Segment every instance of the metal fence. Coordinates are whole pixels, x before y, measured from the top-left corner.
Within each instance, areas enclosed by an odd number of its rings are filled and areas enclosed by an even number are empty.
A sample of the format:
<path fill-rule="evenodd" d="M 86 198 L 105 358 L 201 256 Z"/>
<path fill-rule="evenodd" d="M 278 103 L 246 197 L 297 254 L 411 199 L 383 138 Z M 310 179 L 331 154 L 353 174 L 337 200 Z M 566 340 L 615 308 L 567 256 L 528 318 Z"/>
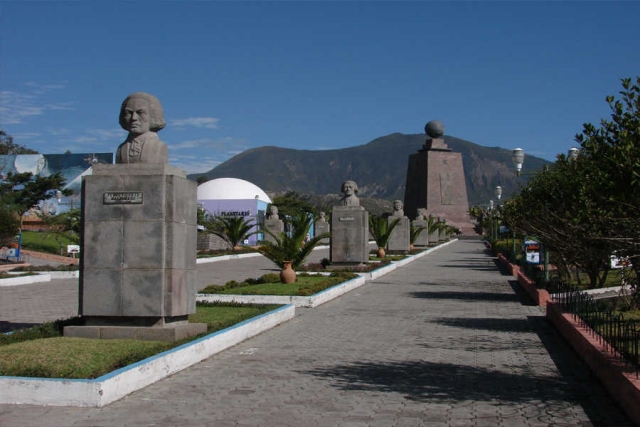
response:
<path fill-rule="evenodd" d="M 558 280 L 554 280 L 547 283 L 547 289 L 551 294 L 554 301 L 560 303 L 565 312 L 571 313 L 579 324 L 587 329 L 591 335 L 613 355 L 626 364 L 631 364 L 635 369 L 637 378 L 640 370 L 639 359 L 640 322 L 633 320 L 625 320 L 622 315 L 615 312 L 608 307 L 605 302 L 596 300 L 590 295 L 579 290 L 574 286 Z"/>

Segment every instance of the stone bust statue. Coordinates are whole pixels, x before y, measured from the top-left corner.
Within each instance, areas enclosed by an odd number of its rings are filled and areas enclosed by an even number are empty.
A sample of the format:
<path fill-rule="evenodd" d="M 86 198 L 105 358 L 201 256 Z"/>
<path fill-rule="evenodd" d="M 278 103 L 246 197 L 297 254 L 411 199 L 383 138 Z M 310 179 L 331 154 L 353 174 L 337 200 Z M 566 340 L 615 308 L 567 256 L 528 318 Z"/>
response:
<path fill-rule="evenodd" d="M 356 183 L 351 180 L 347 180 L 342 184 L 341 191 L 343 195 L 340 201 L 340 205 L 345 206 L 360 206 L 359 198 L 357 197 L 358 187 Z"/>
<path fill-rule="evenodd" d="M 325 212 L 320 212 L 319 215 L 319 220 L 318 218 L 317 222 L 324 223 L 326 222 L 326 216 Z"/>
<path fill-rule="evenodd" d="M 425 209 L 423 208 L 418 208 L 416 212 L 416 216 L 415 220 L 425 220 Z"/>
<path fill-rule="evenodd" d="M 128 96 L 121 105 L 119 120 L 121 127 L 129 132 L 125 141 L 118 147 L 116 155 L 116 164 L 135 163 L 168 164 L 168 153 L 167 146 L 157 137 L 157 132 L 165 127 L 165 123 L 162 106 L 155 96 L 142 92 L 137 92 Z"/>
<path fill-rule="evenodd" d="M 277 220 L 279 219 L 278 210 L 277 206 L 273 205 L 271 205 L 269 209 L 269 211 L 267 215 L 267 219 L 273 220 Z"/>
<path fill-rule="evenodd" d="M 394 200 L 393 203 L 393 211 L 391 216 L 396 217 L 404 217 L 403 204 L 403 202 L 399 200 Z"/>

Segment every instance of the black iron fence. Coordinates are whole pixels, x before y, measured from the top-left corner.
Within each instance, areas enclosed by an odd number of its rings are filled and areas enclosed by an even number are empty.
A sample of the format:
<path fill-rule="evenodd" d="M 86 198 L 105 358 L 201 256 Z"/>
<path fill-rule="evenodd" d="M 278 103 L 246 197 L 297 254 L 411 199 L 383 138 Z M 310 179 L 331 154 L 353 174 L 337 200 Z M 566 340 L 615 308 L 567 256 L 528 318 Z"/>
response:
<path fill-rule="evenodd" d="M 640 370 L 639 359 L 640 322 L 626 319 L 620 314 L 611 309 L 606 302 L 594 299 L 591 295 L 579 290 L 574 286 L 558 280 L 551 280 L 546 285 L 547 289 L 551 294 L 554 301 L 560 303 L 564 311 L 571 313 L 579 324 L 589 330 L 592 336 L 613 355 L 626 364 L 630 364 L 635 368 L 637 377 Z"/>

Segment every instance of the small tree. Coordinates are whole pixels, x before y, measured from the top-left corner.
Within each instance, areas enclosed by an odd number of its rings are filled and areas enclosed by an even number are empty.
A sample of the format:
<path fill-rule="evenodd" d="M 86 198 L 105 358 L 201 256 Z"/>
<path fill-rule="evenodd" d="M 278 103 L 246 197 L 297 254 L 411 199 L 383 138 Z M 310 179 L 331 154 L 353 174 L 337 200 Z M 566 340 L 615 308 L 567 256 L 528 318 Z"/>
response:
<path fill-rule="evenodd" d="M 390 223 L 386 217 L 374 215 L 373 214 L 369 216 L 369 230 L 378 248 L 378 253 L 382 259 L 385 257 L 385 249 L 390 239 L 392 233 L 394 229 L 399 223 L 401 218 L 395 218 Z"/>
<path fill-rule="evenodd" d="M 65 184 L 65 178 L 59 173 L 54 174 L 46 177 L 36 176 L 29 172 L 15 174 L 9 173 L 7 177 L 0 185 L 0 203 L 17 213 L 20 217 L 30 209 L 36 206 L 42 201 L 52 198 L 55 194 L 54 190 L 63 188 Z M 73 194 L 73 190 L 65 189 L 60 192 L 65 196 L 69 196 Z"/>
<path fill-rule="evenodd" d="M 80 209 L 74 209 L 57 215 L 50 216 L 48 215 L 41 215 L 40 217 L 49 228 L 49 232 L 45 237 L 45 238 L 52 234 L 60 247 L 61 254 L 62 256 L 63 242 L 60 238 L 62 238 L 74 244 L 80 244 L 81 218 L 81 213 Z"/>
<path fill-rule="evenodd" d="M 210 233 L 214 234 L 224 240 L 230 247 L 234 251 L 238 250 L 241 242 L 258 232 L 250 230 L 255 226 L 252 219 L 245 220 L 243 217 L 227 217 L 217 216 L 205 221 L 204 226 Z"/>
<path fill-rule="evenodd" d="M 15 236 L 19 232 L 20 222 L 18 217 L 15 212 L 10 210 L 3 206 L 0 206 L 0 247 L 6 246 L 10 244 L 13 240 Z"/>
<path fill-rule="evenodd" d="M 303 265 L 306 259 L 316 246 L 325 238 L 330 237 L 330 233 L 323 233 L 312 238 L 305 242 L 306 237 L 309 233 L 313 219 L 308 215 L 300 215 L 289 219 L 290 223 L 291 233 L 282 232 L 277 235 L 265 229 L 264 231 L 273 237 L 275 241 L 264 241 L 258 249 L 259 252 L 273 262 L 280 268 L 284 268 L 284 261 L 291 261 L 294 270 Z"/>

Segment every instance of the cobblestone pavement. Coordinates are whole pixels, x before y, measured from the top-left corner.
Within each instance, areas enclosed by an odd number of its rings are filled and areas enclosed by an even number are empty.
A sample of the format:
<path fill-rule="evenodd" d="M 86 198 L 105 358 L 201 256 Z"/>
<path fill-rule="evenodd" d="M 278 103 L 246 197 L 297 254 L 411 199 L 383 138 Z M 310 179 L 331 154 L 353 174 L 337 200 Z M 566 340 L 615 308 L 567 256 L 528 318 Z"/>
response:
<path fill-rule="evenodd" d="M 56 279 L 49 282 L 25 285 L 0 287 L 0 333 L 45 322 L 69 318 L 77 315 L 78 309 L 78 279 Z M 224 285 L 228 280 L 236 280 L 241 281 L 248 278 L 261 276 L 266 273 L 278 271 L 273 263 L 263 256 L 261 256 L 218 262 L 198 264 L 197 271 L 198 290 L 212 284 Z M 329 249 L 321 248 L 311 253 L 306 262 L 318 262 L 323 258 L 329 256 Z"/>
<path fill-rule="evenodd" d="M 589 372 L 546 322 L 540 309 L 527 303 L 507 277 L 501 274 L 480 241 L 460 240 L 316 309 L 298 309 L 296 318 L 103 408 L 66 408 L 23 405 L 0 405 L 0 426 L 202 426 L 225 427 L 289 426 L 390 427 L 419 426 L 632 426 Z"/>

